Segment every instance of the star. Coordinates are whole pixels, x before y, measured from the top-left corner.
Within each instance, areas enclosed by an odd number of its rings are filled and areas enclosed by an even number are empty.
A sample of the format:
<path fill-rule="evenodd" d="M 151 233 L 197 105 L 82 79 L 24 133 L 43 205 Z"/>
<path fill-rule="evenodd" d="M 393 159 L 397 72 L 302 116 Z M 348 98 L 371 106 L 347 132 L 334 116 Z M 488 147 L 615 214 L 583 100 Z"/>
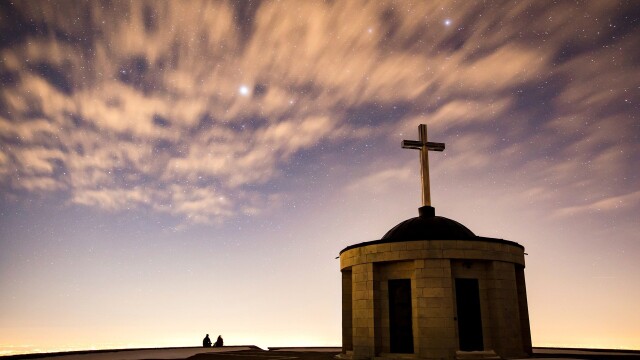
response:
<path fill-rule="evenodd" d="M 243 96 L 248 96 L 250 92 L 248 87 L 245 85 L 241 85 L 239 89 L 239 93 Z"/>
<path fill-rule="evenodd" d="M 451 19 L 445 19 L 444 21 L 444 25 L 446 26 L 450 26 L 452 22 Z"/>

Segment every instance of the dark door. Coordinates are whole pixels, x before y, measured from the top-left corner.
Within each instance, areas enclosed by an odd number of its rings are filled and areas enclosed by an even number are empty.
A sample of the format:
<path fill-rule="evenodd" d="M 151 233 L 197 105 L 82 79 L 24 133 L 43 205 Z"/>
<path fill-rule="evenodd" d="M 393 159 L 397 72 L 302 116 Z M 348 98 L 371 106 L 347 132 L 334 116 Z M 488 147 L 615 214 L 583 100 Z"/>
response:
<path fill-rule="evenodd" d="M 455 281 L 456 294 L 457 314 L 458 330 L 460 350 L 465 351 L 473 351 L 484 350 L 483 341 L 481 313 L 478 280 L 476 279 L 466 279 L 456 278 Z"/>
<path fill-rule="evenodd" d="M 390 340 L 390 353 L 414 353 L 413 343 L 412 322 L 411 284 L 411 279 L 399 279 L 397 280 L 389 280 L 388 284 L 389 296 Z"/>

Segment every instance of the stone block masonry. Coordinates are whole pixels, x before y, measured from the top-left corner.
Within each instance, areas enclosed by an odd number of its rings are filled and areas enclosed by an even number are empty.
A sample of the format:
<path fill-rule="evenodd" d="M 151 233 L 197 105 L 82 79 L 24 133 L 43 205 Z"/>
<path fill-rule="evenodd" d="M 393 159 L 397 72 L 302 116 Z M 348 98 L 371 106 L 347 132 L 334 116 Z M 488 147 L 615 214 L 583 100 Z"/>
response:
<path fill-rule="evenodd" d="M 340 255 L 340 264 L 342 273 L 343 335 L 343 355 L 358 359 L 382 356 L 386 358 L 406 358 L 407 354 L 394 354 L 391 333 L 390 305 L 388 281 L 407 278 L 411 283 L 411 323 L 409 332 L 413 338 L 412 358 L 425 359 L 454 359 L 465 339 L 460 337 L 462 329 L 458 318 L 455 279 L 472 279 L 477 282 L 481 335 L 481 350 L 494 351 L 502 357 L 513 357 L 526 356 L 531 347 L 524 277 L 524 248 L 518 244 L 505 240 L 477 237 L 471 240 L 427 240 L 365 243 L 345 249 Z"/>

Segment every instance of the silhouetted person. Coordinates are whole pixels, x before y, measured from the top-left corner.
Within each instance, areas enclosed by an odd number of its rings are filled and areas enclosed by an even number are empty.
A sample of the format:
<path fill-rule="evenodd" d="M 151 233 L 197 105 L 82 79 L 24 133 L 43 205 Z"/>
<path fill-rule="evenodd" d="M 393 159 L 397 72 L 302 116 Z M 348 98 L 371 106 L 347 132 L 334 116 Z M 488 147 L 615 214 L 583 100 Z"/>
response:
<path fill-rule="evenodd" d="M 223 347 L 223 338 L 219 335 L 214 345 L 214 347 Z"/>
<path fill-rule="evenodd" d="M 206 334 L 205 338 L 203 340 L 203 347 L 211 347 L 212 345 L 212 343 L 209 337 L 209 334 Z"/>

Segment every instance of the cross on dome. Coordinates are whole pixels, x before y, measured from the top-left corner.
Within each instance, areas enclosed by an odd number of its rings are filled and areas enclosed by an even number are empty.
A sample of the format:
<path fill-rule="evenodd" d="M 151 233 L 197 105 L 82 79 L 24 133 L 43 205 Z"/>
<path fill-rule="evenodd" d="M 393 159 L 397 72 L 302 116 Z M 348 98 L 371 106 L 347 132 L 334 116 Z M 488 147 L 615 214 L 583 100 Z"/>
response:
<path fill-rule="evenodd" d="M 421 173 L 422 185 L 422 206 L 431 206 L 429 170 L 428 155 L 428 151 L 442 151 L 446 148 L 444 143 L 427 142 L 427 126 L 424 124 L 420 124 L 418 128 L 420 140 L 402 140 L 402 148 L 409 149 L 415 149 L 420 150 Z"/>

